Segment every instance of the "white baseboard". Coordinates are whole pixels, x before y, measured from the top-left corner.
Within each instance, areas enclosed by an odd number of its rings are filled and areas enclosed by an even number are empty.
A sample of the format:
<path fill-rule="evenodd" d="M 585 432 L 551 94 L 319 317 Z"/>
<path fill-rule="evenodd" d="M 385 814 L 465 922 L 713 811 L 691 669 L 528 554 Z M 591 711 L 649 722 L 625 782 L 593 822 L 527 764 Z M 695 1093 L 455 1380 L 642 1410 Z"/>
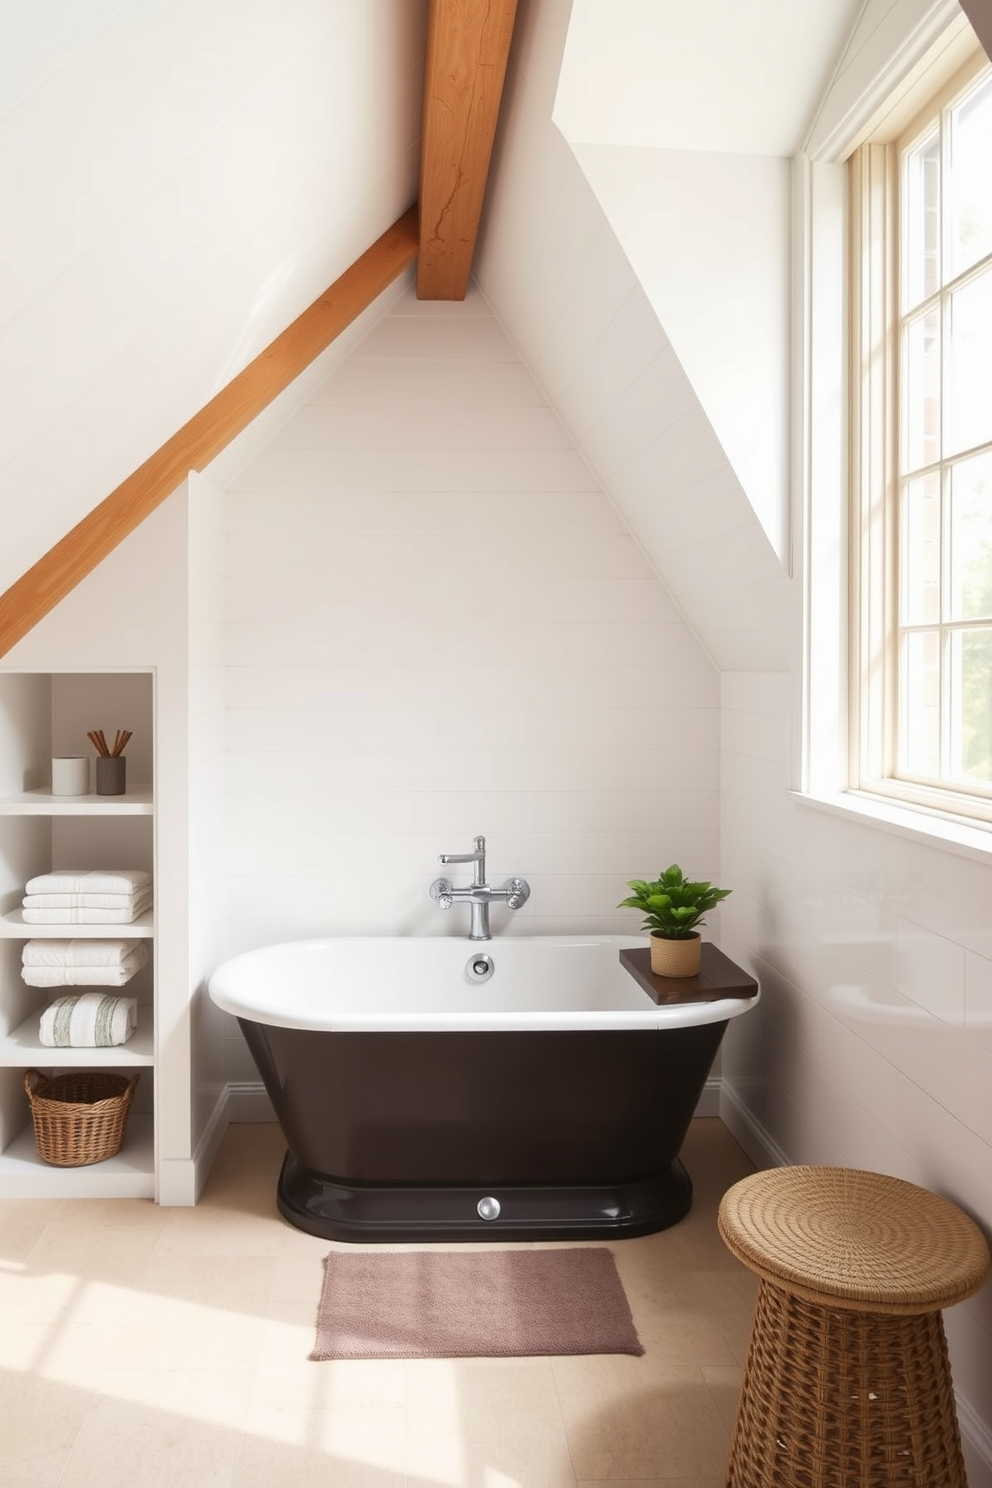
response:
<path fill-rule="evenodd" d="M 229 1082 L 226 1088 L 228 1107 L 227 1121 L 240 1123 L 259 1122 L 276 1122 L 276 1117 L 270 1099 L 261 1081 L 253 1082 Z"/>
<path fill-rule="evenodd" d="M 758 1169 L 788 1165 L 789 1158 L 750 1110 L 733 1087 L 722 1079 L 718 1082 L 720 1087 L 718 1115 Z"/>
<path fill-rule="evenodd" d="M 719 1077 L 710 1077 L 706 1082 L 694 1112 L 694 1118 L 714 1118 L 720 1116 L 720 1095 L 722 1082 Z"/>
<path fill-rule="evenodd" d="M 160 1205 L 172 1207 L 192 1206 L 197 1203 L 228 1126 L 232 1122 L 275 1122 L 275 1116 L 268 1096 L 261 1082 L 228 1082 L 220 1090 L 202 1135 L 191 1158 L 176 1160 L 165 1159 L 159 1164 L 157 1201 Z"/>
<path fill-rule="evenodd" d="M 969 1488 L 992 1488 L 992 1432 L 987 1424 L 967 1401 L 955 1390 L 955 1400 L 968 1478 Z"/>

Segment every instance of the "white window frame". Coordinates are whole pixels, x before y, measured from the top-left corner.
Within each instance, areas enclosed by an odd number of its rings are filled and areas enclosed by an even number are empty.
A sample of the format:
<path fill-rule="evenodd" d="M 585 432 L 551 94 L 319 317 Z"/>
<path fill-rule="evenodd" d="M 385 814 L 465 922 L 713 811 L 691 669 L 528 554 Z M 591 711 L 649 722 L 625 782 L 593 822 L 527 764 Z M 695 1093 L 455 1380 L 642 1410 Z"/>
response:
<path fill-rule="evenodd" d="M 862 35 L 871 34 L 872 71 L 855 64 L 839 66 L 821 101 L 804 144 L 794 159 L 794 415 L 793 419 L 794 529 L 800 539 L 802 634 L 799 688 L 795 695 L 794 805 L 861 822 L 910 842 L 932 845 L 986 863 L 992 862 L 992 825 L 954 812 L 947 801 L 930 807 L 859 788 L 852 768 L 851 651 L 851 435 L 858 414 L 850 400 L 850 158 L 858 147 L 882 129 L 897 138 L 918 109 L 905 101 L 924 77 L 931 93 L 956 74 L 977 48 L 977 38 L 956 0 L 930 0 L 923 12 L 910 0 L 880 0 L 848 47 L 854 57 Z"/>
<path fill-rule="evenodd" d="M 899 660 L 903 632 L 899 610 L 901 489 L 905 473 L 900 469 L 899 392 L 903 314 L 899 278 L 901 249 L 899 207 L 903 154 L 938 120 L 943 130 L 951 104 L 988 77 L 992 63 L 978 50 L 957 73 L 932 94 L 915 117 L 894 138 L 892 123 L 881 141 L 877 135 L 859 147 L 850 160 L 851 315 L 850 436 L 852 454 L 850 674 L 850 787 L 900 803 L 992 826 L 992 784 L 962 782 L 950 776 L 938 782 L 913 773 L 901 762 Z M 934 467 L 945 495 L 953 462 L 944 449 Z M 941 701 L 942 735 L 950 726 L 946 693 Z M 949 648 L 951 628 L 941 615 L 941 645 Z M 942 286 L 932 301 L 944 307 L 950 287 Z"/>

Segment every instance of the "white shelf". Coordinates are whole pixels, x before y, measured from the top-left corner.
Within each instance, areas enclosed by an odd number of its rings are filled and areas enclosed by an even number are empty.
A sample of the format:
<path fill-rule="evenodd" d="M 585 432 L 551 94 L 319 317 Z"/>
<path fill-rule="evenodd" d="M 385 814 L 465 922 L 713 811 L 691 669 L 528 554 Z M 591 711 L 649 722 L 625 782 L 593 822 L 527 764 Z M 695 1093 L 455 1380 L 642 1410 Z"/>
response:
<path fill-rule="evenodd" d="M 0 916 L 0 938 L 17 939 L 123 939 L 150 938 L 154 936 L 154 910 L 148 910 L 136 920 L 128 922 L 52 924 L 41 924 L 25 922 L 22 909 L 17 909 Z"/>
<path fill-rule="evenodd" d="M 131 1113 L 128 1118 L 127 1133 L 123 1149 L 115 1156 L 94 1164 L 64 1168 L 44 1163 L 38 1155 L 33 1126 L 30 1122 L 0 1155 L 0 1198 L 155 1198 L 153 1118 L 149 1115 Z"/>
<path fill-rule="evenodd" d="M 119 796 L 105 796 L 92 793 L 84 796 L 55 795 L 47 788 L 0 797 L 0 815 L 13 816 L 95 816 L 118 815 L 153 815 L 153 796 L 151 786 L 138 786 Z"/>
<path fill-rule="evenodd" d="M 0 1036 L 0 1067 L 39 1067 L 43 1069 L 58 1066 L 89 1068 L 151 1067 L 154 1062 L 153 1008 L 143 1005 L 138 1007 L 138 1028 L 125 1045 L 94 1048 L 52 1048 L 42 1044 L 39 1037 L 39 1026 L 42 1007 L 6 1036 Z M 56 996 L 72 989 L 35 989 L 43 996 Z M 117 989 L 77 988 L 77 991 Z"/>

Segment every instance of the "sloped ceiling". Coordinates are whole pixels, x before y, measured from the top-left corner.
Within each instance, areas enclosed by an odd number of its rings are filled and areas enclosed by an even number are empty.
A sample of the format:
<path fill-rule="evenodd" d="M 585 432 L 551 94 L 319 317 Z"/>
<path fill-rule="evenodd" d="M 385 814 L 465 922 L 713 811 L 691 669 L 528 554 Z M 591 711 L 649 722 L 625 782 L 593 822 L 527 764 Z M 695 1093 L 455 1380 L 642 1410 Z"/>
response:
<path fill-rule="evenodd" d="M 815 6 L 796 6 L 792 0 L 702 0 L 690 7 L 677 0 L 624 0 L 607 8 L 591 0 L 573 0 L 552 118 L 570 145 L 664 327 L 772 547 L 786 565 L 790 558 L 790 324 L 792 313 L 792 166 L 862 0 L 823 0 Z"/>
<path fill-rule="evenodd" d="M 7 206 L 0 252 L 0 589 L 6 588 L 202 406 L 356 259 L 416 199 L 426 6 L 420 0 L 279 0 L 61 0 L 7 0 L 0 57 L 0 183 Z"/>
<path fill-rule="evenodd" d="M 720 0 L 616 0 L 608 6 L 597 0 L 573 0 L 554 111 L 555 122 L 570 142 L 742 155 L 791 156 L 798 150 L 863 0 L 823 0 L 805 6 L 792 0 Z"/>
<path fill-rule="evenodd" d="M 7 0 L 0 58 L 0 178 L 8 203 L 0 279 L 0 588 L 6 587 L 310 303 L 417 194 L 426 0 L 292 0 L 84 0 Z M 576 339 L 575 322 L 550 320 L 532 288 L 546 270 L 556 306 L 589 262 L 588 245 L 547 234 L 551 199 L 563 186 L 548 135 L 571 6 L 568 0 L 522 4 L 516 51 L 516 110 L 480 274 L 485 291 L 565 414 L 584 400 L 574 377 L 556 373 Z M 728 532 L 753 529 L 741 491 L 704 417 L 686 458 L 658 448 L 656 469 L 621 419 L 604 444 L 603 417 L 576 435 L 663 572 L 691 606 L 697 587 L 685 554 Z M 777 148 L 791 138 L 829 62 L 822 54 L 854 0 L 823 0 L 805 53 L 808 101 L 785 75 L 789 48 L 769 47 L 784 75 L 737 106 L 728 126 Z M 718 40 L 721 16 L 731 40 L 739 11 L 732 1 L 665 2 L 673 35 L 695 35 L 696 49 L 667 47 L 664 65 L 702 84 L 721 75 L 699 39 Z M 698 481 L 720 483 L 721 519 L 694 509 L 692 520 L 648 499 L 647 489 L 623 483 L 639 467 L 676 502 Z M 741 664 L 739 614 L 726 601 L 722 619 L 699 611 L 694 620 L 722 665 Z M 748 600 L 780 591 L 782 574 L 755 533 Z M 648 0 L 620 0 L 597 11 L 612 14 L 617 30 Z M 778 623 L 777 601 L 760 600 L 758 628 L 771 635 Z M 649 333 L 663 360 L 673 351 L 656 320 Z M 668 403 L 648 414 L 669 443 Z M 759 649 L 748 664 L 781 664 L 780 652 Z M 614 242 L 615 277 L 630 268 Z M 601 215 L 590 229 L 601 245 L 606 239 Z M 645 389 L 632 362 L 626 385 Z M 970 11 L 986 11 L 992 0 L 968 0 Z M 635 442 L 617 453 L 621 427 Z M 761 0 L 766 20 L 782 0 Z M 598 8 L 576 0 L 576 18 Z"/>

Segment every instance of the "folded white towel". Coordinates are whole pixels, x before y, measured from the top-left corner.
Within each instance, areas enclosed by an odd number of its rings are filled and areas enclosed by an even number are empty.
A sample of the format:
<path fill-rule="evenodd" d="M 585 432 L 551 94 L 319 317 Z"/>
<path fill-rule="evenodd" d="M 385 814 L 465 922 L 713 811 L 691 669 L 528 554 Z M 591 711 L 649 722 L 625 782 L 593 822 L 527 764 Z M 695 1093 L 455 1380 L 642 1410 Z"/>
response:
<path fill-rule="evenodd" d="M 92 870 L 62 869 L 37 876 L 27 881 L 25 893 L 77 893 L 84 892 L 107 893 L 131 893 L 149 886 L 151 882 L 150 873 L 140 870 Z"/>
<path fill-rule="evenodd" d="M 137 1027 L 137 1000 L 92 992 L 57 999 L 41 1016 L 39 1034 L 41 1043 L 47 1047 L 109 1047 L 126 1043 Z"/>
<path fill-rule="evenodd" d="M 85 923 L 100 924 L 129 923 L 137 919 L 152 905 L 152 894 L 146 893 L 131 900 L 130 908 L 112 909 L 88 908 L 34 908 L 27 904 L 22 909 L 22 918 L 25 923 L 48 924 L 80 924 Z"/>
<path fill-rule="evenodd" d="M 115 966 L 22 966 L 22 978 L 27 985 L 43 988 L 78 985 L 119 987 L 127 983 L 133 975 L 148 962 L 148 952 L 146 946 L 139 941 L 133 954 Z"/>
<path fill-rule="evenodd" d="M 143 942 L 132 939 L 37 939 L 25 941 L 22 950 L 22 962 L 24 966 L 59 968 L 68 966 L 77 967 L 115 967 L 125 961 Z"/>
<path fill-rule="evenodd" d="M 135 898 L 149 894 L 148 888 L 132 893 L 37 893 L 26 895 L 22 901 L 24 908 L 41 909 L 49 908 L 56 909 L 81 908 L 126 909 L 132 907 Z"/>

